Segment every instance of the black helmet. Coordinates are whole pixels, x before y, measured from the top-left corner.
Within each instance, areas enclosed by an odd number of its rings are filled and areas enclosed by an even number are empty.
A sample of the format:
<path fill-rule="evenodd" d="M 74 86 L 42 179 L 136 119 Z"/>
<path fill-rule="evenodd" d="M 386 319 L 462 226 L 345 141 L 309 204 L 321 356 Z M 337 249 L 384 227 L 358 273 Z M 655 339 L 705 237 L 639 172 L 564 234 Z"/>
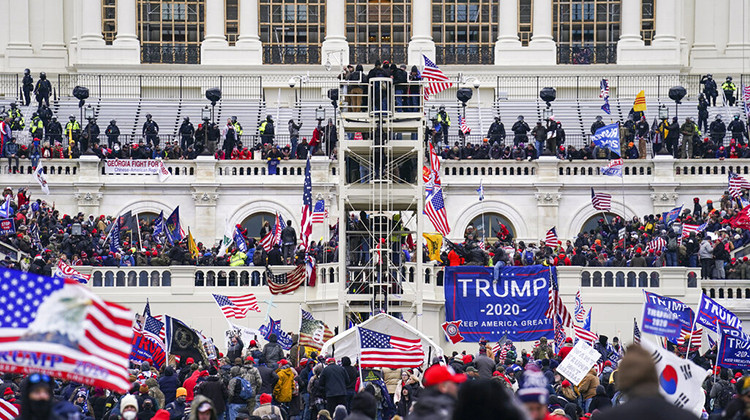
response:
<path fill-rule="evenodd" d="M 237 116 L 232 116 L 231 119 L 232 122 L 235 123 L 237 122 Z"/>
<path fill-rule="evenodd" d="M 116 120 L 112 119 L 110 122 L 110 124 L 114 125 L 116 124 Z"/>
<path fill-rule="evenodd" d="M 187 117 L 184 117 L 184 122 L 189 122 L 189 117 L 185 116 Z"/>
<path fill-rule="evenodd" d="M 726 80 L 728 81 L 732 81 L 732 76 L 727 76 Z"/>
<path fill-rule="evenodd" d="M 147 119 L 151 119 L 152 117 L 153 116 L 149 113 L 150 114 L 146 114 L 146 117 Z"/>
<path fill-rule="evenodd" d="M 523 115 L 519 115 L 518 118 L 519 122 L 520 121 L 524 120 L 524 116 Z"/>
<path fill-rule="evenodd" d="M 440 105 L 439 108 L 440 111 L 445 110 L 445 106 L 444 105 Z"/>
<path fill-rule="evenodd" d="M 272 117 L 269 113 L 266 117 L 267 122 L 268 121 L 272 121 Z"/>
<path fill-rule="evenodd" d="M 31 74 L 30 73 L 30 68 L 29 70 L 28 68 L 24 70 L 24 74 L 27 75 Z"/>
<path fill-rule="evenodd" d="M 69 118 L 71 120 L 75 120 L 75 116 L 74 115 L 70 115 Z"/>
<path fill-rule="evenodd" d="M 46 79 L 46 74 L 45 72 L 41 72 L 39 76 L 42 79 Z"/>
<path fill-rule="evenodd" d="M 11 102 L 10 105 L 11 108 L 15 109 L 17 106 L 18 105 L 14 102 Z"/>

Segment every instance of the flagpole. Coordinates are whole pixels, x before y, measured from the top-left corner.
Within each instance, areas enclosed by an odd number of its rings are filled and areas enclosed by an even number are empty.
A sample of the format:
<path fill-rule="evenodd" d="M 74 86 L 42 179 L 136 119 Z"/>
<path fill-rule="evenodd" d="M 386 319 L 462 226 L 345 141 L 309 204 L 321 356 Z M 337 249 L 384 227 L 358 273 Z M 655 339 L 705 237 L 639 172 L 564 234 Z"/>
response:
<path fill-rule="evenodd" d="M 143 249 L 143 242 L 141 237 L 141 233 L 139 219 L 139 213 L 136 213 L 136 220 L 138 236 L 140 248 Z"/>
<path fill-rule="evenodd" d="M 716 381 L 716 367 L 718 366 L 718 362 L 720 354 L 721 338 L 722 336 L 718 318 L 717 316 L 716 322 L 716 326 L 718 334 L 716 358 L 714 362 L 714 373 L 713 378 L 715 384 Z"/>
<path fill-rule="evenodd" d="M 358 365 L 359 371 L 360 387 L 364 386 L 363 382 L 362 369 L 362 358 L 361 347 L 362 343 L 361 342 L 360 328 L 357 324 L 356 328 L 356 332 L 358 345 Z"/>

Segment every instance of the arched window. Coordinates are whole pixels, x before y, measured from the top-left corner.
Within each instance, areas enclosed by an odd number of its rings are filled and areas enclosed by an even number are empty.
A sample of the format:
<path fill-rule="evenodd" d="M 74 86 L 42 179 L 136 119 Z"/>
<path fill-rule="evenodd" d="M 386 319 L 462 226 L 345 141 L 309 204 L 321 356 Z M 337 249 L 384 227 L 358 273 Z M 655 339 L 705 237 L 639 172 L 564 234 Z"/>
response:
<path fill-rule="evenodd" d="M 605 212 L 603 216 L 602 213 L 598 213 L 586 220 L 581 229 L 580 232 L 588 232 L 597 228 L 599 223 L 599 220 L 604 219 L 609 222 L 614 218 L 619 216 L 613 213 Z"/>
<path fill-rule="evenodd" d="M 251 215 L 244 219 L 241 224 L 243 228 L 247 229 L 247 237 L 259 238 L 261 228 L 264 222 L 268 222 L 273 229 L 273 225 L 275 222 L 275 215 L 271 213 L 265 212 L 259 212 Z"/>
<path fill-rule="evenodd" d="M 501 225 L 505 225 L 512 237 L 516 237 L 516 233 L 514 227 L 506 217 L 498 213 L 492 212 L 488 212 L 486 213 L 482 213 L 471 220 L 470 225 L 474 227 L 477 232 L 477 239 L 481 239 L 485 237 L 497 238 L 497 234 L 501 229 Z M 485 232 L 485 226 L 487 226 L 487 230 Z"/>

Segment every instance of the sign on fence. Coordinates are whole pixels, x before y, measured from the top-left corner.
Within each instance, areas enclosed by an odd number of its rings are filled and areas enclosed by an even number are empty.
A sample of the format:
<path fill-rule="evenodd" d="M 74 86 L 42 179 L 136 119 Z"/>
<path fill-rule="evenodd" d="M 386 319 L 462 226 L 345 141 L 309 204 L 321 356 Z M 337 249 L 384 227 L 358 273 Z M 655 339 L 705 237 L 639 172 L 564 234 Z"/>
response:
<path fill-rule="evenodd" d="M 129 175 L 140 174 L 151 174 L 158 175 L 160 181 L 166 180 L 170 175 L 163 161 L 158 159 L 135 160 L 115 159 L 106 159 L 104 162 L 105 174 L 125 174 Z"/>

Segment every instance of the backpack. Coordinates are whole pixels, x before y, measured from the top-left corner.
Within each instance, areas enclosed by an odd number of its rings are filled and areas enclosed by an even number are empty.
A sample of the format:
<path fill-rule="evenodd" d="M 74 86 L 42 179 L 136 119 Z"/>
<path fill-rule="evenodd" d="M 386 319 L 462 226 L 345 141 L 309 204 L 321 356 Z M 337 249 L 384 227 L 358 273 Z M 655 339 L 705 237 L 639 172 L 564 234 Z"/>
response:
<path fill-rule="evenodd" d="M 528 265 L 533 265 L 533 252 L 527 249 L 523 253 L 523 258 L 524 262 Z"/>
<path fill-rule="evenodd" d="M 731 385 L 727 383 L 724 383 L 718 395 L 715 400 L 715 405 L 722 409 L 727 407 L 728 404 L 734 396 L 734 393 Z"/>
<path fill-rule="evenodd" d="M 246 400 L 250 400 L 254 397 L 252 384 L 247 380 L 241 377 L 235 377 L 241 385 L 241 390 L 238 396 L 242 399 Z"/>
<path fill-rule="evenodd" d="M 675 239 L 674 237 L 669 239 L 667 247 L 668 249 L 668 251 L 676 251 L 678 247 L 676 237 Z"/>

